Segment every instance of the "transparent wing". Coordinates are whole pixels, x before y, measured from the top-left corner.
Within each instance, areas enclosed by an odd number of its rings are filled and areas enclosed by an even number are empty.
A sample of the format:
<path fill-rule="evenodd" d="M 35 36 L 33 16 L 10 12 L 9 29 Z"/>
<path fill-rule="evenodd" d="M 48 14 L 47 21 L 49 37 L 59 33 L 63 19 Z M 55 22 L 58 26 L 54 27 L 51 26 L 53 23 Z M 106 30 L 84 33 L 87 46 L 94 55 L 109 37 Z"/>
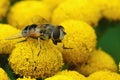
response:
<path fill-rule="evenodd" d="M 6 40 L 10 40 L 14 39 L 23 38 L 23 35 L 20 33 L 13 35 L 7 38 L 6 39 Z"/>
<path fill-rule="evenodd" d="M 33 23 L 36 24 L 41 25 L 39 24 L 44 24 L 48 23 L 48 20 L 47 20 L 43 17 L 39 15 L 37 15 L 33 17 L 32 20 Z"/>

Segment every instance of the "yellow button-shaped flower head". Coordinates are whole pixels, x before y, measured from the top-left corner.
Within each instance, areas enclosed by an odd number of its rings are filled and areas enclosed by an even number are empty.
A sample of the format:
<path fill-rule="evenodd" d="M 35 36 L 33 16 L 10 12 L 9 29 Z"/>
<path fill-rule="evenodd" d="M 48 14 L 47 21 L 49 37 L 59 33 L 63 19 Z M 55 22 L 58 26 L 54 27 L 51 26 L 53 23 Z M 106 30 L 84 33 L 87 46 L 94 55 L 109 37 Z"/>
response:
<path fill-rule="evenodd" d="M 77 65 L 76 70 L 81 73 L 87 76 L 94 72 L 101 70 L 108 70 L 112 71 L 117 72 L 117 64 L 116 66 L 115 62 L 111 56 L 102 50 L 100 49 L 98 50 L 96 50 L 90 54 L 90 55 L 87 62 L 86 63 L 81 65 Z"/>
<path fill-rule="evenodd" d="M 11 53 L 12 49 L 13 49 L 15 44 L 19 41 L 18 39 L 12 40 L 5 40 L 8 38 L 19 33 L 21 31 L 17 29 L 10 25 L 6 24 L 0 24 L 0 54 L 4 54 L 2 53 L 7 54 Z"/>
<path fill-rule="evenodd" d="M 38 0 L 41 1 L 48 5 L 51 10 L 53 10 L 62 2 L 66 0 Z"/>
<path fill-rule="evenodd" d="M 75 71 L 69 71 L 65 70 L 65 71 L 60 72 L 54 76 L 44 79 L 46 80 L 86 80 L 86 78 L 82 75 Z"/>
<path fill-rule="evenodd" d="M 9 63 L 11 67 L 15 73 L 20 75 L 23 76 L 27 77 L 30 76 L 32 78 L 42 78 L 54 75 L 55 74 L 60 70 L 63 65 L 63 62 L 62 55 L 55 46 L 54 44 L 48 41 L 40 41 L 40 45 L 38 45 L 38 41 L 35 39 L 33 39 L 29 38 L 26 42 L 22 42 L 16 45 L 16 46 L 9 58 Z"/>
<path fill-rule="evenodd" d="M 103 16 L 103 17 L 112 21 L 113 20 L 120 20 L 120 4 L 119 6 L 120 0 L 91 0 L 91 2 L 95 3 L 97 8 L 98 6 L 100 10 L 101 8 L 101 13 Z"/>
<path fill-rule="evenodd" d="M 106 71 L 100 71 L 96 72 L 92 74 L 88 77 L 88 80 L 120 80 L 120 74 L 114 73 L 116 72 Z"/>
<path fill-rule="evenodd" d="M 0 80 L 10 80 L 10 79 L 5 71 L 1 68 L 0 69 Z"/>
<path fill-rule="evenodd" d="M 2 18 L 3 17 L 5 16 L 10 4 L 10 0 L 0 0 L 0 21 Z"/>
<path fill-rule="evenodd" d="M 37 80 L 34 78 L 27 77 L 29 78 L 24 77 L 23 78 L 19 78 L 16 80 Z"/>
<path fill-rule="evenodd" d="M 65 1 L 60 4 L 59 5 L 54 11 L 53 14 L 52 18 L 52 22 L 55 24 L 58 24 L 65 20 L 69 19 L 82 20 L 92 25 L 97 25 L 99 20 L 100 20 L 101 16 L 99 8 L 94 6 L 89 0 L 67 0 Z"/>
<path fill-rule="evenodd" d="M 50 20 L 51 12 L 48 6 L 42 2 L 40 1 L 19 1 L 21 2 L 17 2 L 15 5 L 14 4 L 10 10 L 10 12 L 8 14 L 8 23 L 20 29 L 23 29 L 26 25 L 34 23 L 42 23 L 49 22 Z"/>
<path fill-rule="evenodd" d="M 94 30 L 91 26 L 86 23 L 82 21 L 72 20 L 66 20 L 66 21 L 60 24 L 61 25 L 65 28 L 65 32 L 67 33 L 64 38 L 62 42 L 62 44 L 64 44 L 64 47 L 69 48 L 71 49 L 61 49 L 61 47 L 62 45 L 58 45 L 60 46 L 59 48 L 61 51 L 63 55 L 64 60 L 67 64 L 72 65 L 70 64 L 75 64 L 82 63 L 86 61 L 90 52 L 93 51 L 96 45 L 96 35 Z"/>

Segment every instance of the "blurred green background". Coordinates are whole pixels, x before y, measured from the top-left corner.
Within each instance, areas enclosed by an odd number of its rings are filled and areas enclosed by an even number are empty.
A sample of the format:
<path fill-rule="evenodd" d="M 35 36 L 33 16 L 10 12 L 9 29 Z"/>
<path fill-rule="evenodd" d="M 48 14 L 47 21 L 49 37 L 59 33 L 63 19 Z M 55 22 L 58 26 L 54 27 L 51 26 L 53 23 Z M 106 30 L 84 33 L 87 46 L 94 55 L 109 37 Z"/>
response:
<path fill-rule="evenodd" d="M 113 22 L 111 21 L 112 22 L 105 20 L 107 19 L 102 19 L 99 24 L 95 29 L 97 34 L 98 39 L 97 48 L 101 48 L 105 51 L 109 53 L 114 59 L 114 61 L 115 59 L 117 66 L 120 60 L 120 21 Z"/>

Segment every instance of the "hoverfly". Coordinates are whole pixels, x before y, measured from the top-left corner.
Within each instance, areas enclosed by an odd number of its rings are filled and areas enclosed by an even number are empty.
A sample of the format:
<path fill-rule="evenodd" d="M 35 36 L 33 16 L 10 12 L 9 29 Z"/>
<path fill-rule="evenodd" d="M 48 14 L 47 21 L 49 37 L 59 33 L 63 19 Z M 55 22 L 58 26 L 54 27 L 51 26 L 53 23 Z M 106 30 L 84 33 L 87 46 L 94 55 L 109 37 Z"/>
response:
<path fill-rule="evenodd" d="M 60 25 L 56 26 L 52 25 L 54 24 L 49 24 L 48 23 L 44 24 L 35 24 L 27 25 L 21 32 L 19 36 L 11 38 L 8 38 L 7 40 L 20 38 L 24 38 L 26 39 L 22 41 L 26 41 L 28 39 L 26 38 L 30 38 L 29 37 L 38 39 L 39 45 L 40 43 L 40 39 L 43 40 L 53 39 L 52 40 L 52 42 L 56 45 L 58 44 L 56 43 L 61 43 L 64 38 L 64 37 L 66 34 L 65 30 L 64 32 L 64 27 Z M 63 44 L 63 49 L 72 49 L 70 48 L 66 48 Z M 22 42 L 21 40 L 20 42 Z"/>

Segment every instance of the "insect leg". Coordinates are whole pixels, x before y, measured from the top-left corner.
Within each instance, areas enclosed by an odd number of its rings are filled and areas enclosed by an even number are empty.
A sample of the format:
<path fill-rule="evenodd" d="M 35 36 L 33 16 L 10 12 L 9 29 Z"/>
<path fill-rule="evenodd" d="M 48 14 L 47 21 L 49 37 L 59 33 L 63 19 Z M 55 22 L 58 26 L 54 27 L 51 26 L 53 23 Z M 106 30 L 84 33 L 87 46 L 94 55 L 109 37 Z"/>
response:
<path fill-rule="evenodd" d="M 23 42 L 27 41 L 28 37 L 25 38 L 25 39 L 18 42 L 17 43 Z"/>
<path fill-rule="evenodd" d="M 65 49 L 74 49 L 72 48 L 65 47 L 64 43 L 62 48 Z"/>
<path fill-rule="evenodd" d="M 38 44 L 41 50 L 40 38 L 39 36 L 38 38 Z"/>

